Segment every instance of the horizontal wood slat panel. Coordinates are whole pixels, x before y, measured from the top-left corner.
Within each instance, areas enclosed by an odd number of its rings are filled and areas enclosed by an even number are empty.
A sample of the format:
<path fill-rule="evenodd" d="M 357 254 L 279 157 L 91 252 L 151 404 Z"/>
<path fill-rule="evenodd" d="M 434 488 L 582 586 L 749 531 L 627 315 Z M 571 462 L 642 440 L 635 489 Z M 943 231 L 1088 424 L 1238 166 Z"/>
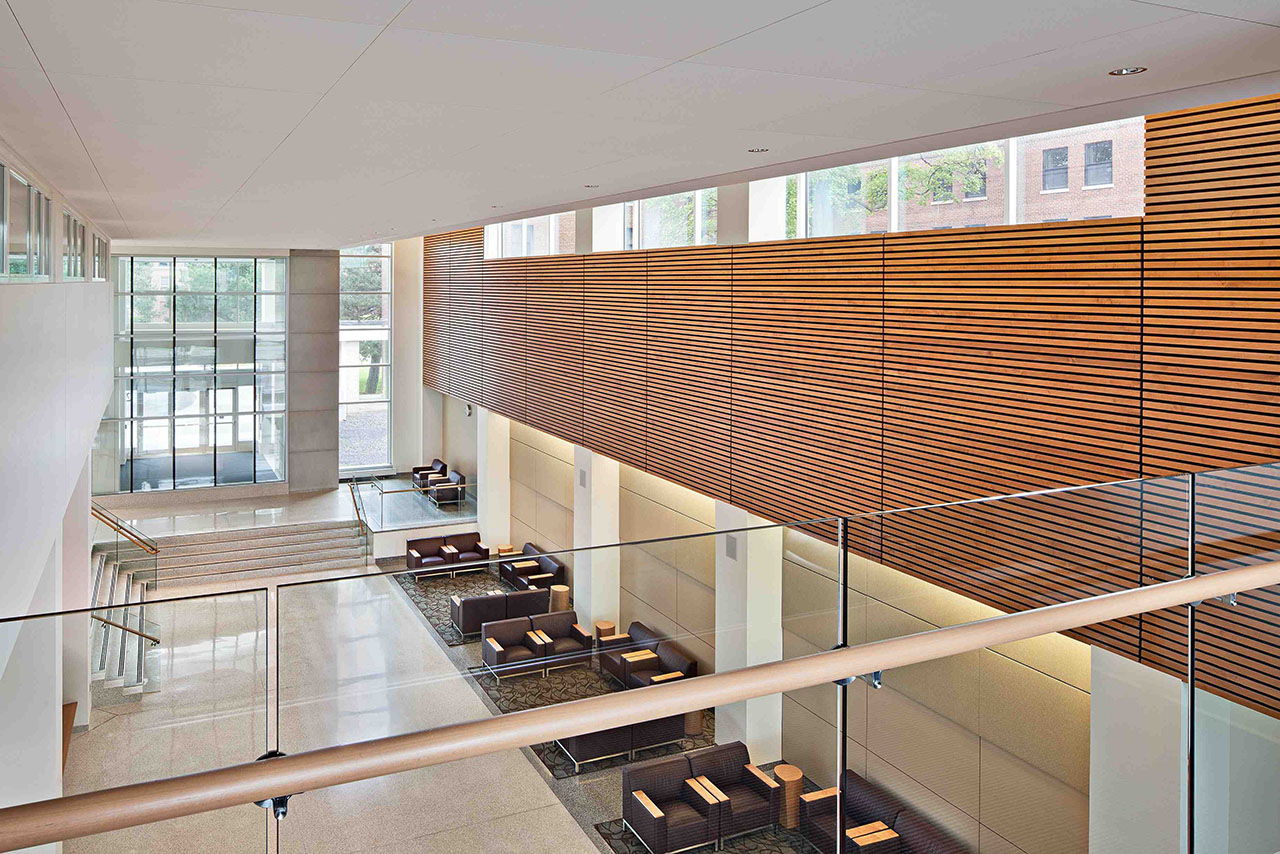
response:
<path fill-rule="evenodd" d="M 1007 611 L 1182 577 L 1188 570 L 1188 472 L 1276 460 L 1280 451 L 1280 96 L 1148 117 L 1145 217 L 483 262 L 480 228 L 424 240 L 424 381 L 434 388 L 495 409 L 574 443 L 775 520 L 865 512 L 1047 487 L 1144 477 L 1144 483 L 851 520 L 855 550 L 902 571 Z M 1232 607 L 1208 602 L 1197 621 L 1199 685 L 1280 717 L 1280 591 L 1258 591 Z M 1280 555 L 1275 509 L 1280 481 L 1267 471 L 1201 475 L 1197 486 L 1198 572 Z M 1187 613 L 1178 608 L 1079 631 L 1076 636 L 1186 679 Z"/>
<path fill-rule="evenodd" d="M 522 257 L 482 261 L 483 291 L 482 329 L 480 333 L 482 356 L 480 379 L 481 405 L 508 417 L 525 421 L 526 364 L 527 354 L 526 329 L 526 261 Z"/>
<path fill-rule="evenodd" d="M 880 510 L 883 239 L 877 235 L 735 246 L 733 252 L 733 430 L 732 455 L 734 503 L 770 519 L 806 518 Z M 863 540 L 861 550 L 870 555 L 878 554 L 878 540 L 865 524 L 852 531 Z"/>
<path fill-rule="evenodd" d="M 730 502 L 730 452 L 732 324 L 731 250 L 725 246 L 648 251 L 646 274 L 647 393 L 646 468 L 651 473 L 679 483 L 698 483 L 702 494 Z"/>
<path fill-rule="evenodd" d="M 524 421 L 529 425 L 577 444 L 583 444 L 583 282 L 584 268 L 582 256 L 562 255 L 528 258 L 526 270 L 527 366 L 527 403 Z"/>
<path fill-rule="evenodd" d="M 583 444 L 607 456 L 646 471 L 647 418 L 648 340 L 646 309 L 646 252 L 620 252 L 584 255 L 583 386 Z"/>

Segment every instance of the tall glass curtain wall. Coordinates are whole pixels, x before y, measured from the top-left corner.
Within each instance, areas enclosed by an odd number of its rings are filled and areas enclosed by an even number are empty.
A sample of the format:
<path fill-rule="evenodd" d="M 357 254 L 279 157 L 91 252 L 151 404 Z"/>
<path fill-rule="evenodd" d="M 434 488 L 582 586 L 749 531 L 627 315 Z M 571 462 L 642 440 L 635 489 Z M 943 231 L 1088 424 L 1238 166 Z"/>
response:
<path fill-rule="evenodd" d="M 343 250 L 340 259 L 339 461 L 341 471 L 384 470 L 391 465 L 390 419 L 391 383 L 391 244 L 370 244 Z"/>
<path fill-rule="evenodd" d="M 286 407 L 287 258 L 245 258 L 113 256 L 112 272 L 115 283 L 115 388 L 93 449 L 93 485 L 95 494 L 285 481 Z"/>

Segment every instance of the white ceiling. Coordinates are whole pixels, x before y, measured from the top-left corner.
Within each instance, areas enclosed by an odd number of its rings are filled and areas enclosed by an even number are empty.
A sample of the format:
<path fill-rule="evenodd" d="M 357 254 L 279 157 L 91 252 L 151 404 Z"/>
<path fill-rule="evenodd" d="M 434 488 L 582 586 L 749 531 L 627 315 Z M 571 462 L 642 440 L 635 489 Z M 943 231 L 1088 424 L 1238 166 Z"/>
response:
<path fill-rule="evenodd" d="M 116 238 L 189 246 L 335 247 L 377 237 L 406 236 L 716 176 L 781 174 L 793 160 L 913 149 L 912 140 L 1014 121 L 1044 129 L 1078 123 L 1081 115 L 1109 117 L 1205 101 L 1205 93 L 1265 85 L 1280 66 L 1280 0 L 880 0 L 652 0 L 639 4 L 579 0 L 534 0 L 502 4 L 449 0 L 7 0 L 0 12 L 0 135 L 85 214 Z M 1108 77 L 1108 69 L 1136 63 L 1151 70 L 1131 78 Z"/>

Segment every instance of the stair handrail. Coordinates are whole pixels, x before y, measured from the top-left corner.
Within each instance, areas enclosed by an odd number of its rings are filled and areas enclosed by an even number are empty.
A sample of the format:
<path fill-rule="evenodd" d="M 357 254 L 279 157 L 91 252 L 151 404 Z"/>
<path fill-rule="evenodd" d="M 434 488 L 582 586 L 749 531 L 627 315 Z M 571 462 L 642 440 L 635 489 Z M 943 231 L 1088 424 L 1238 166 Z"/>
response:
<path fill-rule="evenodd" d="M 90 613 L 90 617 L 112 627 L 145 639 L 155 645 L 161 644 L 159 638 L 96 614 Z"/>
<path fill-rule="evenodd" d="M 151 555 L 157 555 L 159 550 L 158 544 L 95 502 L 91 502 L 91 515 L 95 518 Z"/>
<path fill-rule="evenodd" d="M 278 796 L 339 785 L 702 709 L 834 682 L 1153 611 L 1208 600 L 1280 583 L 1280 560 L 1248 567 L 1240 567 L 1062 603 L 949 627 L 714 674 L 404 734 L 319 749 L 182 776 L 100 790 L 0 809 L 0 853 L 271 799 Z"/>

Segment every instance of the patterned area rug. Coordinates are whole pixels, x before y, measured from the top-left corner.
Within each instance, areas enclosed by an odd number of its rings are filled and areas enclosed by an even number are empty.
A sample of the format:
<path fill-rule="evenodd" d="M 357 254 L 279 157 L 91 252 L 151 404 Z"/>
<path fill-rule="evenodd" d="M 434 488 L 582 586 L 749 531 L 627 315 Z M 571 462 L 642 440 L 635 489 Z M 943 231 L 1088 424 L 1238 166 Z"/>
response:
<path fill-rule="evenodd" d="M 500 682 L 482 668 L 471 668 L 470 672 L 497 708 L 504 714 L 594 696 L 612 693 L 622 690 L 617 683 L 598 672 L 593 664 L 592 668 L 581 666 L 556 670 L 544 677 L 537 674 L 506 678 Z M 677 743 L 639 751 L 635 761 L 686 751 L 714 743 L 715 719 L 713 710 L 703 710 L 703 732 Z M 533 751 L 557 780 L 575 776 L 573 762 L 557 744 L 549 742 L 531 745 Z M 631 760 L 624 756 L 587 763 L 577 774 L 586 774 L 628 764 Z"/>
<path fill-rule="evenodd" d="M 779 825 L 774 825 L 726 841 L 722 850 L 728 852 L 741 852 L 745 854 L 811 854 L 813 849 L 798 829 L 790 830 Z M 624 825 L 623 820 L 619 819 L 595 824 L 595 829 L 615 854 L 649 854 L 648 850 L 637 836 Z M 802 792 L 818 791 L 820 787 L 805 775 L 802 779 Z M 762 770 L 769 772 L 780 762 L 774 762 L 761 765 Z"/>
<path fill-rule="evenodd" d="M 394 577 L 447 646 L 458 646 L 479 640 L 479 634 L 465 640 L 450 621 L 450 597 L 456 595 L 463 597 L 478 595 L 497 588 L 509 593 L 515 589 L 499 578 L 494 570 L 487 570 L 464 573 L 452 579 L 446 575 L 416 578 L 406 573 Z"/>

